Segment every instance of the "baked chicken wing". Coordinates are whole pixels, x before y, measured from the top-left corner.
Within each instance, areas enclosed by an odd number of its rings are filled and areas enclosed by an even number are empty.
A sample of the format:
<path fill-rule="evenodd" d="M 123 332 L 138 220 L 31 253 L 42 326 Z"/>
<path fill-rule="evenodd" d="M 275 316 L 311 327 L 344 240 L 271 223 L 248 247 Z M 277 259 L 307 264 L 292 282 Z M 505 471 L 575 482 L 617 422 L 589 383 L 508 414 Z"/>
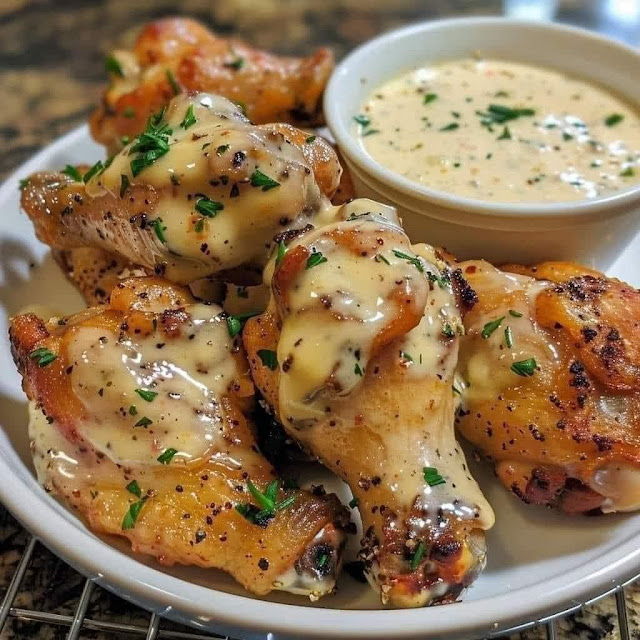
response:
<path fill-rule="evenodd" d="M 466 333 L 460 355 L 462 406 L 457 422 L 460 432 L 496 464 L 496 473 L 503 484 L 524 501 L 555 506 L 569 513 L 627 511 L 640 508 L 640 291 L 581 266 L 568 263 L 545 263 L 533 268 L 510 266 L 500 270 L 483 261 L 471 261 L 460 264 L 465 278 L 477 295 L 477 301 L 465 318 Z"/>
<path fill-rule="evenodd" d="M 152 118 L 143 134 L 104 164 L 99 163 L 82 176 L 70 167 L 66 173 L 34 174 L 22 192 L 22 206 L 33 221 L 39 239 L 60 251 L 87 246 L 114 253 L 131 262 L 181 284 L 243 266 L 263 266 L 276 233 L 304 226 L 334 212 L 328 200 L 339 186 L 341 168 L 331 147 L 322 138 L 312 138 L 287 124 L 252 126 L 234 104 L 223 98 L 201 94 L 174 98 L 167 111 Z"/>
<path fill-rule="evenodd" d="M 31 404 L 31 442 L 40 481 L 87 520 L 94 531 L 126 537 L 136 551 L 152 555 L 165 565 L 177 563 L 224 569 L 250 591 L 263 595 L 276 588 L 317 597 L 332 591 L 344 541 L 345 510 L 334 496 L 320 496 L 284 487 L 257 448 L 252 427 L 246 417 L 254 393 L 248 365 L 238 337 L 231 338 L 230 326 L 218 306 L 196 303 L 186 290 L 153 277 L 125 280 L 116 285 L 108 304 L 46 323 L 31 313 L 13 318 L 10 331 L 13 353 Z"/>
<path fill-rule="evenodd" d="M 196 21 L 183 18 L 170 18 L 151 23 L 141 33 L 132 51 L 115 51 L 106 59 L 110 75 L 110 85 L 105 92 L 101 104 L 91 117 L 90 124 L 92 136 L 112 152 L 120 148 L 122 136 L 135 137 L 142 132 L 149 116 L 168 104 L 172 97 L 179 92 L 202 92 L 219 94 L 239 104 L 248 118 L 254 123 L 284 122 L 302 125 L 313 125 L 321 121 L 321 98 L 333 66 L 333 57 L 329 49 L 320 49 L 308 58 L 290 58 L 278 56 L 253 48 L 238 40 L 218 37 Z"/>
<path fill-rule="evenodd" d="M 470 474 L 453 432 L 454 410 L 453 380 L 461 322 L 448 275 L 428 247 L 412 248 L 392 209 L 367 200 L 356 200 L 341 209 L 343 220 L 308 232 L 279 245 L 278 252 L 265 271 L 272 293 L 267 312 L 248 321 L 243 334 L 255 383 L 290 436 L 349 484 L 360 512 L 365 532 L 361 554 L 369 581 L 380 591 L 383 602 L 396 606 L 421 606 L 434 601 L 452 601 L 485 565 L 484 531 L 493 524 L 493 513 Z"/>

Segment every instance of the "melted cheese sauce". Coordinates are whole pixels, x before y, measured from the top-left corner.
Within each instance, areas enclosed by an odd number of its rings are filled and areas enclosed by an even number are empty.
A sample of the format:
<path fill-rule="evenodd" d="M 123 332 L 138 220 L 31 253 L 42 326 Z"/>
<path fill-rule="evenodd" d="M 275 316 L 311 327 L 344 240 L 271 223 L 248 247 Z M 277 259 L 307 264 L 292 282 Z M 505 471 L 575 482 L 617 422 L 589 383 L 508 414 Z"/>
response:
<path fill-rule="evenodd" d="M 214 446 L 219 445 L 224 430 L 219 400 L 227 391 L 237 375 L 235 360 L 231 356 L 233 342 L 229 337 L 225 321 L 219 314 L 219 308 L 193 304 L 189 308 L 190 320 L 180 327 L 181 336 L 168 339 L 157 332 L 145 337 L 117 336 L 93 327 L 76 327 L 68 348 L 68 358 L 72 365 L 71 381 L 73 390 L 87 410 L 78 427 L 79 434 L 116 463 L 158 464 L 157 457 L 169 448 L 178 450 L 171 462 L 186 461 L 204 457 Z M 153 399 L 146 401 L 135 389 L 151 393 Z"/>
<path fill-rule="evenodd" d="M 431 188 L 467 197 L 498 202 L 533 202 L 582 200 L 612 193 L 638 184 L 640 177 L 640 114 L 637 108 L 598 86 L 553 70 L 505 61 L 464 59 L 423 66 L 397 77 L 376 89 L 363 105 L 354 125 L 354 133 L 371 156 L 393 172 Z"/>
<path fill-rule="evenodd" d="M 94 197 L 109 193 L 119 197 L 123 184 L 152 186 L 160 196 L 157 205 L 141 225 L 152 227 L 148 249 L 155 257 L 157 263 L 166 260 L 166 273 L 171 279 L 188 282 L 211 271 L 211 265 L 217 265 L 216 270 L 230 269 L 241 264 L 264 264 L 275 235 L 292 227 L 302 227 L 322 213 L 331 211 L 315 180 L 313 172 L 300 149 L 287 141 L 282 134 L 269 128 L 252 126 L 234 103 L 221 97 L 201 94 L 190 97 L 180 95 L 173 99 L 162 121 L 169 126 L 168 151 L 134 177 L 130 164 L 141 154 L 132 150 L 137 141 L 131 143 L 115 156 L 106 170 L 88 181 L 87 193 Z M 209 213 L 202 213 L 198 203 L 207 200 L 215 203 Z M 191 112 L 195 121 L 190 127 L 182 124 Z M 115 225 L 111 222 L 105 234 Z"/>

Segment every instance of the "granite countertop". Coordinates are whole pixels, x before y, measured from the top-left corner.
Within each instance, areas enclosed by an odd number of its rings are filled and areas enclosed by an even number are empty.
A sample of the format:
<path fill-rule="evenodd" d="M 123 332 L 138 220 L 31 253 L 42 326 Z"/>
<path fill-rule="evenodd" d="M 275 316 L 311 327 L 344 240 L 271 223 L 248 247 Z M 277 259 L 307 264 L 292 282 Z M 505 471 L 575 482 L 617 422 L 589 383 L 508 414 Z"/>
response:
<path fill-rule="evenodd" d="M 352 47 L 382 31 L 419 19 L 456 15 L 507 13 L 512 16 L 554 19 L 595 28 L 635 45 L 640 44 L 640 3 L 587 0 L 421 0 L 324 0 L 320 3 L 309 0 L 183 0 L 179 4 L 165 0 L 133 3 L 128 0 L 59 1 L 51 0 L 2 0 L 0 7 L 0 131 L 0 179 L 50 141 L 84 121 L 98 99 L 104 79 L 103 54 L 115 45 L 130 45 L 140 25 L 153 18 L 179 13 L 201 19 L 222 34 L 236 34 L 256 45 L 284 53 L 302 54 L 319 45 L 330 45 L 340 57 Z M 83 578 L 45 549 L 39 546 L 14 605 L 72 615 L 83 587 Z M 619 637 L 614 597 L 609 597 L 557 623 L 557 637 L 589 640 Z M 0 505 L 0 595 L 6 590 L 28 536 Z M 101 589 L 95 589 L 87 614 L 89 618 L 148 625 L 148 615 Z M 10 619 L 0 634 L 0 639 L 35 640 L 65 637 L 66 628 Z M 632 638 L 640 638 L 640 585 L 627 588 L 627 601 Z M 547 637 L 543 628 L 512 637 L 528 640 Z M 81 638 L 112 638 L 120 636 L 82 630 Z M 163 622 L 163 629 L 180 630 L 178 626 Z"/>

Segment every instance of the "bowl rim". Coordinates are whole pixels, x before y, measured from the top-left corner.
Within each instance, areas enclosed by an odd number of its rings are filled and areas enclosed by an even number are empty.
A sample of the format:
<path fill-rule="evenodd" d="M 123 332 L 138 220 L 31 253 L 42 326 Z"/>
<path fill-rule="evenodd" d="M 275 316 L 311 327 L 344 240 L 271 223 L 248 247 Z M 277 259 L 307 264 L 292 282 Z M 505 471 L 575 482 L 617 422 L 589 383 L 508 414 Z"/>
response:
<path fill-rule="evenodd" d="M 575 609 L 588 601 L 597 599 L 640 575 L 640 547 L 637 534 L 628 536 L 616 546 L 604 550 L 585 568 L 584 564 L 530 585 L 496 596 L 464 601 L 441 607 L 397 610 L 331 609 L 270 602 L 249 596 L 231 594 L 184 580 L 137 561 L 100 539 L 39 486 L 31 471 L 23 463 L 4 451 L 14 450 L 4 432 L 0 427 L 0 499 L 11 513 L 46 546 L 82 573 L 116 594 L 144 608 L 152 608 L 162 615 L 206 630 L 241 630 L 269 640 L 289 638 L 369 640 L 412 639 L 423 637 L 460 639 L 478 635 L 493 635 L 520 625 L 529 626 Z M 51 165 L 51 158 L 90 136 L 85 125 L 54 141 L 14 171 L 0 188 L 0 203 L 16 202 L 20 178 Z"/>
<path fill-rule="evenodd" d="M 350 52 L 337 66 L 331 76 L 324 93 L 323 108 L 327 125 L 341 152 L 358 170 L 384 184 L 388 189 L 427 203 L 434 203 L 442 207 L 490 217 L 526 217 L 530 218 L 563 216 L 568 217 L 585 216 L 601 213 L 605 210 L 622 210 L 640 199 L 640 182 L 622 190 L 587 200 L 548 202 L 496 202 L 460 196 L 444 191 L 427 187 L 395 173 L 376 160 L 365 151 L 351 131 L 350 118 L 346 123 L 340 116 L 338 107 L 344 83 L 360 82 L 360 69 L 377 55 L 379 47 L 436 30 L 453 28 L 468 29 L 481 25 L 494 26 L 505 29 L 520 28 L 532 29 L 542 32 L 553 32 L 585 40 L 597 45 L 610 47 L 636 58 L 640 71 L 640 50 L 592 31 L 569 25 L 496 16 L 474 16 L 424 21 L 389 31 L 364 43 Z"/>

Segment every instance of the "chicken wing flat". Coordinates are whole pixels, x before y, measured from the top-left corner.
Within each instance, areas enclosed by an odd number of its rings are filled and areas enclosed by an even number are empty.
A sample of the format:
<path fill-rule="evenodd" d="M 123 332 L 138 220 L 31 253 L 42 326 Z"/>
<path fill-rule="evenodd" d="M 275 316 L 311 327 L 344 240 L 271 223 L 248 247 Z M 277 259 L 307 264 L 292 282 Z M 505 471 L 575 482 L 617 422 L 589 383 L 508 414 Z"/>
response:
<path fill-rule="evenodd" d="M 173 100 L 167 111 L 151 119 L 144 134 L 106 162 L 95 165 L 82 177 L 76 172 L 33 175 L 22 193 L 22 206 L 33 221 L 39 239 L 59 251 L 87 246 L 115 253 L 130 262 L 155 271 L 173 281 L 184 283 L 244 265 L 263 265 L 275 234 L 313 222 L 332 212 L 328 200 L 338 187 L 341 169 L 333 150 L 322 138 L 309 139 L 305 134 L 287 125 L 253 126 L 229 100 L 203 94 L 191 97 L 180 96 Z"/>
<path fill-rule="evenodd" d="M 254 123 L 282 122 L 304 125 L 316 125 L 322 120 L 321 101 L 324 89 L 334 65 L 332 53 L 327 49 L 319 49 L 308 58 L 286 58 L 255 49 L 239 40 L 220 38 L 196 21 L 182 18 L 170 18 L 151 23 L 141 33 L 132 51 L 115 51 L 106 59 L 110 75 L 110 85 L 105 92 L 101 104 L 91 117 L 90 124 L 92 136 L 112 152 L 120 148 L 122 136 L 136 137 L 144 130 L 148 117 L 166 106 L 175 94 L 181 92 L 202 92 L 219 94 L 239 104 L 249 119 Z"/>
<path fill-rule="evenodd" d="M 318 496 L 284 487 L 257 448 L 251 423 L 245 418 L 254 394 L 248 365 L 237 336 L 232 338 L 231 325 L 217 306 L 196 303 L 186 290 L 153 277 L 124 280 L 116 285 L 108 304 L 46 323 L 31 313 L 13 318 L 10 331 L 13 353 L 31 404 L 31 441 L 40 482 L 84 517 L 94 531 L 126 537 L 135 551 L 152 555 L 167 566 L 176 563 L 224 569 L 249 590 L 260 595 L 277 588 L 318 597 L 333 590 L 344 538 L 345 511 L 335 496 Z"/>
<path fill-rule="evenodd" d="M 454 599 L 485 565 L 484 531 L 493 524 L 493 513 L 470 474 L 453 433 L 454 409 L 453 379 L 461 324 L 449 277 L 427 247 L 412 248 L 391 208 L 366 200 L 356 200 L 342 208 L 343 220 L 298 236 L 285 245 L 281 242 L 276 256 L 265 272 L 273 293 L 266 313 L 249 320 L 243 334 L 255 383 L 291 437 L 349 484 L 363 520 L 364 534 L 361 554 L 368 578 L 387 604 L 407 607 Z"/>
<path fill-rule="evenodd" d="M 567 263 L 547 263 L 531 268 L 512 265 L 500 270 L 483 261 L 461 262 L 463 274 L 477 295 L 477 302 L 464 319 L 467 334 L 461 347 L 460 372 L 464 382 L 462 406 L 457 422 L 459 431 L 495 463 L 497 475 L 504 485 L 526 502 L 556 506 L 568 513 L 627 511 L 640 508 L 640 292 L 625 284 L 578 265 Z"/>

